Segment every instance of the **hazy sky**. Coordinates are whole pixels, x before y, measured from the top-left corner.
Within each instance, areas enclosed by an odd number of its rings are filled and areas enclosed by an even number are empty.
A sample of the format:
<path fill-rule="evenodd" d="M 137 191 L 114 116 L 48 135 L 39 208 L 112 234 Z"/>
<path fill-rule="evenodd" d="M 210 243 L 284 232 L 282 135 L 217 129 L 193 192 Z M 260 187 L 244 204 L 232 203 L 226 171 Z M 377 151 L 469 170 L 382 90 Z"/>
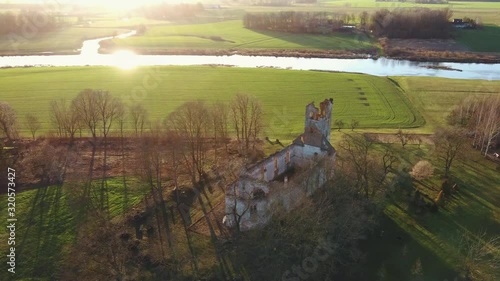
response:
<path fill-rule="evenodd" d="M 113 7 L 119 9 L 136 7 L 141 6 L 146 4 L 166 2 L 167 3 L 181 3 L 183 2 L 188 3 L 192 3 L 197 1 L 189 0 L 128 0 L 0 0 L 0 3 L 9 3 L 13 4 L 18 3 L 31 3 L 40 4 L 57 5 L 58 3 L 63 4 L 69 4 L 92 5 L 104 5 L 109 7 Z"/>

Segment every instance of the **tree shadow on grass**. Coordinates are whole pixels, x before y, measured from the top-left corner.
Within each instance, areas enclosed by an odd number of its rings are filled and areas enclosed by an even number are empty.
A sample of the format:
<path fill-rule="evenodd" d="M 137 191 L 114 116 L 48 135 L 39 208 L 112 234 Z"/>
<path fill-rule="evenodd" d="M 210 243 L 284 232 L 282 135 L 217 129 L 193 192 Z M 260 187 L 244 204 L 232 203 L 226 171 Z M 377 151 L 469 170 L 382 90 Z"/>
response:
<path fill-rule="evenodd" d="M 22 232 L 22 239 L 19 244 L 19 270 L 18 277 L 33 278 L 47 278 L 52 280 L 59 279 L 59 275 L 64 257 L 64 245 L 72 240 L 75 234 L 75 228 L 74 221 L 67 209 L 65 197 L 63 194 L 63 189 L 61 185 L 41 188 L 38 189 L 32 203 L 28 216 L 21 222 L 26 230 Z"/>
<path fill-rule="evenodd" d="M 251 31 L 270 37 L 268 38 L 255 41 L 246 42 L 239 46 L 251 45 L 272 39 L 279 39 L 311 49 L 334 49 L 341 50 L 364 49 L 370 48 L 370 39 L 363 35 L 344 33 L 339 32 L 326 35 L 318 34 L 309 34 L 291 33 L 263 30 L 257 30 L 251 29 Z M 368 45 L 364 48 L 362 47 L 365 43 Z M 341 45 L 334 45 L 331 43 L 336 43 Z M 331 40 L 335 39 L 335 41 Z"/>
<path fill-rule="evenodd" d="M 364 280 L 412 280 L 417 276 L 413 272 L 418 259 L 420 260 L 423 280 L 453 280 L 458 274 L 437 255 L 422 245 L 411 236 L 406 230 L 402 228 L 388 216 L 384 214 L 380 220 L 380 224 L 377 230 L 372 233 L 367 240 L 362 242 L 361 246 L 366 255 L 365 265 L 361 265 L 365 272 Z"/>

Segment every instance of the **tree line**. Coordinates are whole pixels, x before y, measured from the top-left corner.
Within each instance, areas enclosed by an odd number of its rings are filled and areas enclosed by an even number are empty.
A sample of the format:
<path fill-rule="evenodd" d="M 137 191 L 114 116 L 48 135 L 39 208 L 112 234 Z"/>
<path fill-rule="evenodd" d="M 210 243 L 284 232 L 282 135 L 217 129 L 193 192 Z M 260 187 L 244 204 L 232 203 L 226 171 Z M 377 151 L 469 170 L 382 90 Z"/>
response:
<path fill-rule="evenodd" d="M 283 11 L 276 13 L 246 13 L 243 19 L 243 23 L 245 28 L 261 30 L 268 30 L 284 32 L 299 33 L 329 33 L 342 28 L 344 24 L 354 19 L 354 16 L 341 13 L 317 12 L 307 12 Z"/>
<path fill-rule="evenodd" d="M 114 96 L 108 91 L 96 89 L 84 89 L 73 100 L 57 99 L 50 101 L 50 122 L 51 132 L 59 138 L 68 139 L 71 146 L 77 137 L 86 137 L 92 148 L 92 153 L 88 177 L 90 181 L 93 176 L 95 154 L 98 148 L 103 148 L 104 158 L 103 166 L 106 167 L 108 140 L 110 135 L 124 137 L 129 136 L 140 137 L 161 132 L 162 138 L 166 137 L 179 140 L 178 145 L 187 147 L 184 158 L 186 166 L 190 171 L 193 183 L 202 179 L 206 157 L 206 151 L 214 145 L 218 146 L 223 145 L 227 151 L 227 145 L 231 137 L 235 137 L 238 144 L 238 150 L 245 155 L 255 149 L 255 145 L 263 129 L 263 111 L 261 103 L 255 98 L 246 94 L 237 94 L 231 102 L 218 101 L 211 104 L 201 101 L 190 101 L 183 104 L 163 119 L 157 120 L 150 120 L 148 112 L 144 105 L 138 103 L 126 106 L 120 98 Z M 14 109 L 7 102 L 0 102 L 0 135 L 7 141 L 13 141 L 19 138 L 19 132 L 20 122 Z M 24 127 L 30 130 L 32 137 L 36 139 L 36 133 L 42 128 L 42 124 L 37 116 L 30 113 L 25 116 Z M 106 177 L 105 172 L 102 177 Z"/>
<path fill-rule="evenodd" d="M 436 38 L 450 38 L 452 29 L 450 22 L 452 12 L 449 8 L 436 10 L 427 8 L 414 8 L 406 9 L 398 8 L 391 11 L 384 9 L 379 10 L 372 14 L 370 28 L 376 36 L 392 38 L 419 38 L 423 39 Z"/>
<path fill-rule="evenodd" d="M 18 13 L 8 12 L 0 13 L 0 34 L 18 33 L 47 32 L 55 30 L 61 26 L 62 24 L 59 17 L 53 14 L 47 14 L 46 12 L 42 12 L 34 10 L 23 10 Z"/>
<path fill-rule="evenodd" d="M 500 97 L 496 96 L 485 96 L 480 98 L 476 97 L 470 97 L 465 99 L 458 105 L 454 108 L 448 117 L 448 123 L 463 129 L 467 131 L 468 135 L 472 138 L 472 145 L 481 151 L 486 156 L 494 144 L 499 146 L 500 142 Z"/>

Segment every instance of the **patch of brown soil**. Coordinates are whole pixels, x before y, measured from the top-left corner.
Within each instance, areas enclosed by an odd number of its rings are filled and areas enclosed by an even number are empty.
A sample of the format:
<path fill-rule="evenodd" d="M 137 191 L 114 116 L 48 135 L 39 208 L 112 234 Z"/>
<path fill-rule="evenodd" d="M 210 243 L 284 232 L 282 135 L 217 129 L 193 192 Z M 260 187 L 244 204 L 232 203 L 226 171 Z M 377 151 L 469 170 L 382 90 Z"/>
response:
<path fill-rule="evenodd" d="M 409 50 L 430 51 L 441 51 L 460 52 L 464 52 L 469 51 L 466 47 L 461 45 L 452 39 L 388 39 L 387 46 L 390 48 L 401 48 Z"/>
<path fill-rule="evenodd" d="M 394 59 L 398 59 L 425 62 L 452 62 L 475 63 L 500 63 L 500 54 L 496 53 L 485 53 L 468 51 L 467 49 L 451 39 L 446 40 L 442 39 L 396 39 L 380 38 L 379 42 L 383 49 L 386 56 Z"/>
<path fill-rule="evenodd" d="M 366 133 L 365 136 L 379 143 L 401 143 L 400 139 L 394 134 L 380 133 Z M 420 139 L 420 144 L 423 144 L 430 145 L 434 144 L 432 137 L 432 135 L 428 134 L 409 134 L 411 141 L 408 142 L 408 144 L 419 144 L 418 140 Z"/>

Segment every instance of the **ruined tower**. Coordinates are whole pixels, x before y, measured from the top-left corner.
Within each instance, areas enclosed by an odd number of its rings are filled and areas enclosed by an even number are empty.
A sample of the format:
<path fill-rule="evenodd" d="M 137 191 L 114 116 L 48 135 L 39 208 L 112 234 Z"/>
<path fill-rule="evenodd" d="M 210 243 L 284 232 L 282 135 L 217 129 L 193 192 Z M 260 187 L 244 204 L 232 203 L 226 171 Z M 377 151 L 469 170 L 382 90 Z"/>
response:
<path fill-rule="evenodd" d="M 325 99 L 317 109 L 312 101 L 306 107 L 304 132 L 297 137 L 290 145 L 260 161 L 243 169 L 238 179 L 226 187 L 226 214 L 223 220 L 224 224 L 230 227 L 238 226 L 239 230 L 246 230 L 265 225 L 271 218 L 277 207 L 289 211 L 299 206 L 303 199 L 311 195 L 325 184 L 331 176 L 337 153 L 329 141 L 332 115 L 333 99 Z"/>
<path fill-rule="evenodd" d="M 326 99 L 320 103 L 320 108 L 318 109 L 314 104 L 314 102 L 309 103 L 306 107 L 305 124 L 304 133 L 309 133 L 314 130 L 318 130 L 324 138 L 325 137 L 328 141 L 330 140 L 331 120 L 333 104 L 333 99 Z"/>

